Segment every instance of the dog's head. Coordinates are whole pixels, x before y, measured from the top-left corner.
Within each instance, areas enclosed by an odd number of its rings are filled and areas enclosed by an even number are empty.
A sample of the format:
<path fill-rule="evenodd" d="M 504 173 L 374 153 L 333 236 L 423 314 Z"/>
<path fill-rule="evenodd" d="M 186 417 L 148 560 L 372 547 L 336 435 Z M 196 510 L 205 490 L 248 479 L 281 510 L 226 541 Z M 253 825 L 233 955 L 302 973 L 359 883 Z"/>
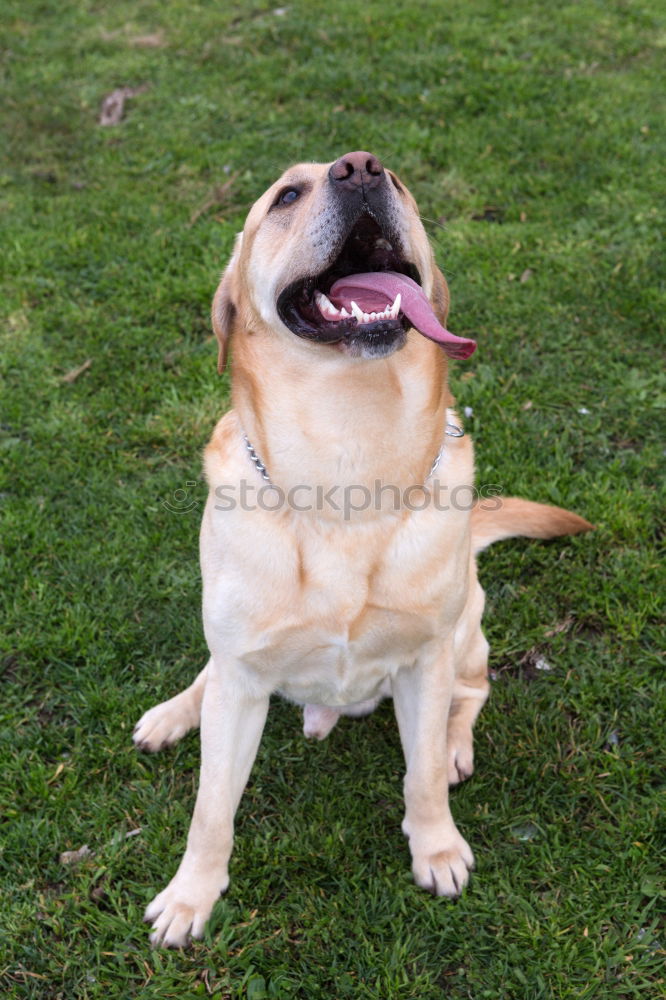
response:
<path fill-rule="evenodd" d="M 411 327 L 439 343 L 450 357 L 468 357 L 476 347 L 474 341 L 456 337 L 444 329 L 449 299 L 446 281 L 437 267 L 414 200 L 404 185 L 369 152 L 352 152 L 329 164 L 300 164 L 290 168 L 253 206 L 214 299 L 213 324 L 220 343 L 220 371 L 224 366 L 229 335 L 235 328 L 255 331 L 262 325 L 275 334 L 299 338 L 354 357 L 382 358 L 403 347 Z"/>

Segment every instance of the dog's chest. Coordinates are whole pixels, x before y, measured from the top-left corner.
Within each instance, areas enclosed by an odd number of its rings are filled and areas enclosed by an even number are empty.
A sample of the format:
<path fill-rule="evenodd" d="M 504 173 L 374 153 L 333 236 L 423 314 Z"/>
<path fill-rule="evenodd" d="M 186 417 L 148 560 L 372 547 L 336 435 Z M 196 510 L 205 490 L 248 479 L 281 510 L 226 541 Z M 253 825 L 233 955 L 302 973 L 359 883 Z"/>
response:
<path fill-rule="evenodd" d="M 421 649 L 436 636 L 436 617 L 417 616 L 403 611 L 366 606 L 352 622 L 332 621 L 328 627 L 313 623 L 304 623 L 291 627 L 277 628 L 265 636 L 266 644 L 259 650 L 248 650 L 243 657 L 244 661 L 260 671 L 275 671 L 275 687 L 280 693 L 297 702 L 339 706 L 353 704 L 375 696 L 386 677 L 393 675 L 400 667 L 413 663 Z"/>
<path fill-rule="evenodd" d="M 225 558 L 214 576 L 205 571 L 204 614 L 208 639 L 214 656 L 218 647 L 221 657 L 231 655 L 264 685 L 298 702 L 338 706 L 364 701 L 376 694 L 383 681 L 402 667 L 411 665 L 446 629 L 447 619 L 457 619 L 465 593 L 466 533 L 433 531 L 427 517 L 417 530 L 389 530 L 379 526 L 348 526 L 341 540 L 340 532 L 278 533 L 266 537 L 265 558 L 256 562 L 251 553 L 262 551 L 260 518 L 255 523 L 254 548 L 235 551 L 240 536 L 229 533 L 225 540 Z M 235 573 L 228 572 L 229 561 L 234 564 Z"/>

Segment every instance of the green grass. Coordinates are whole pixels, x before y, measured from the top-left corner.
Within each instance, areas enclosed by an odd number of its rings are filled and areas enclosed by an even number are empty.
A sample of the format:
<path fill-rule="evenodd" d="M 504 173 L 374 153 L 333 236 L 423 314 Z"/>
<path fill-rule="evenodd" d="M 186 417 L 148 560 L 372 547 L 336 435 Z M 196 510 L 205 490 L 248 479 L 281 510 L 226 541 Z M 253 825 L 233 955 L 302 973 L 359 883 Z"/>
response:
<path fill-rule="evenodd" d="M 658 0 L 535 4 L 533 0 L 422 2 L 291 2 L 282 16 L 269 7 L 206 2 L 91 4 L 4 0 L 1 314 L 2 642 L 0 983 L 6 998 L 413 998 L 641 998 L 666 996 L 663 867 L 664 684 L 657 654 L 660 570 L 656 548 L 663 455 L 664 175 L 665 18 Z M 407 847 L 400 833 L 402 761 L 390 704 L 363 722 L 343 721 L 322 746 L 303 741 L 297 709 L 276 701 L 239 816 L 230 892 L 217 906 L 206 940 L 184 953 L 151 952 L 140 915 L 178 864 L 194 799 L 199 751 L 194 737 L 156 758 L 135 754 L 129 734 L 141 711 L 187 684 L 206 656 L 199 617 L 198 518 L 203 498 L 200 452 L 228 397 L 228 382 L 217 377 L 207 314 L 216 279 L 250 202 L 294 159 L 327 160 L 358 147 L 370 149 L 405 178 L 417 197 L 452 289 L 451 329 L 478 337 L 479 349 L 469 363 L 455 365 L 454 387 L 476 440 L 479 480 L 534 499 L 566 504 L 598 525 L 593 535 L 551 544 L 512 542 L 482 556 L 494 690 L 477 728 L 477 774 L 452 795 L 454 816 L 477 854 L 478 868 L 464 898 L 455 904 L 430 898 L 411 884 Z M 96 124 L 102 97 L 122 85 L 143 87 L 115 128 Z M 171 514 L 162 503 L 187 484 L 198 511 Z M 62 866 L 59 852 L 87 844 L 93 853 L 76 867 Z M 71 384 L 62 377 L 89 359 L 92 365 Z M 160 45 L 146 48 L 135 39 L 160 32 Z M 553 669 L 535 670 L 538 655 Z"/>

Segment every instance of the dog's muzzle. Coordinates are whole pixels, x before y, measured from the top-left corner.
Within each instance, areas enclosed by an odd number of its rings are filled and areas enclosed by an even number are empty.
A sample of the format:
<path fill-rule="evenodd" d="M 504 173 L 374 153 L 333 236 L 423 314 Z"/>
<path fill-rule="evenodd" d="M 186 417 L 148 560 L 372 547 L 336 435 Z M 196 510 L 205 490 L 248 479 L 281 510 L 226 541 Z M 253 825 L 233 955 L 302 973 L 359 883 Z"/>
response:
<path fill-rule="evenodd" d="M 387 174 L 379 160 L 370 153 L 360 151 L 347 154 L 333 163 L 328 172 L 328 182 L 336 213 L 342 221 L 340 242 L 331 248 L 330 264 L 324 271 L 291 284 L 278 295 L 277 309 L 282 322 L 295 334 L 303 338 L 339 347 L 351 356 L 384 357 L 405 345 L 408 330 L 413 327 L 428 337 L 439 342 L 451 356 L 466 357 L 475 349 L 475 342 L 453 336 L 441 326 L 420 286 L 420 276 L 415 265 L 406 255 L 394 223 L 395 209 L 393 200 L 401 190 L 399 183 Z"/>

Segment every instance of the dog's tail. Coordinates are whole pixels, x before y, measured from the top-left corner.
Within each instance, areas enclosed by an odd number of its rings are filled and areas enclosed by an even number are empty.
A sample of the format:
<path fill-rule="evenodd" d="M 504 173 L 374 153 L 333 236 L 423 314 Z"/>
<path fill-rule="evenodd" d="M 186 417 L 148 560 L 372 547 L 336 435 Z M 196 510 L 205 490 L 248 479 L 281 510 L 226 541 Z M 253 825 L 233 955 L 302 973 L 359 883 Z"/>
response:
<path fill-rule="evenodd" d="M 499 506 L 494 510 L 490 505 L 493 501 L 482 501 L 473 508 L 471 516 L 471 526 L 472 546 L 475 555 L 495 542 L 513 537 L 523 537 L 547 539 L 559 536 L 576 534 L 595 529 L 593 525 L 578 515 L 561 508 L 529 501 L 516 497 L 498 498 Z"/>

